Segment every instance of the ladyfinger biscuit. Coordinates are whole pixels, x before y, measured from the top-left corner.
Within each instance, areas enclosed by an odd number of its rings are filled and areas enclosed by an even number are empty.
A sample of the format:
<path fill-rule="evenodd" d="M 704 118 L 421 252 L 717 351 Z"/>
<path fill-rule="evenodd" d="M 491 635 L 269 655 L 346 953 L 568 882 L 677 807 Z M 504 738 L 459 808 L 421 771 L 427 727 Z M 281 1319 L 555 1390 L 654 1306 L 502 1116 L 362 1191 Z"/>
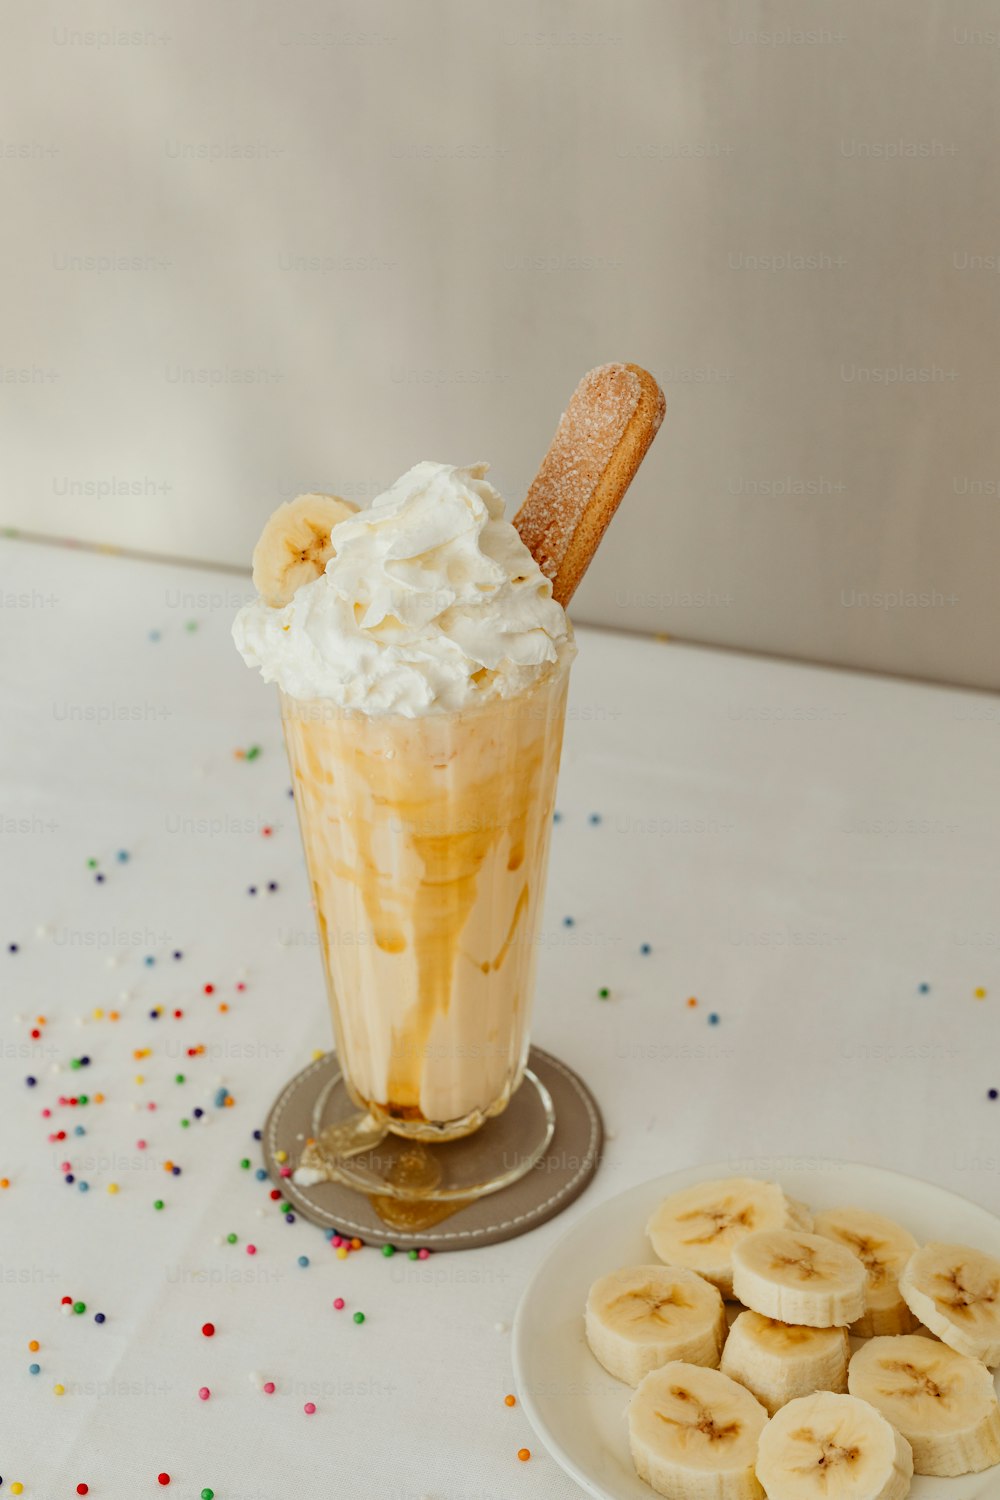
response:
<path fill-rule="evenodd" d="M 580 381 L 558 426 L 557 432 L 513 524 L 545 575 L 552 581 L 555 600 L 567 606 L 663 419 L 666 399 L 653 377 L 639 366 L 613 363 L 591 370 Z"/>

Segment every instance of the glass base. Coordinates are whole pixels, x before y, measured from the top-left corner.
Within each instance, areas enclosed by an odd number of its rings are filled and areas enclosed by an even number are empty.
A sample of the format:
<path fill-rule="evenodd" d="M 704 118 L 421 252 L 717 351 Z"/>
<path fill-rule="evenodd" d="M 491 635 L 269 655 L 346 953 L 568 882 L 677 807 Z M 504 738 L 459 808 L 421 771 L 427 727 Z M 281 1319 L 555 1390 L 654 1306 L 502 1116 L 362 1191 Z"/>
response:
<path fill-rule="evenodd" d="M 461 1138 L 481 1129 L 488 1120 L 504 1112 L 508 1106 L 512 1094 L 508 1091 L 495 1101 L 487 1111 L 474 1110 L 462 1118 L 439 1123 L 426 1120 L 414 1109 L 409 1115 L 397 1114 L 386 1108 L 358 1097 L 356 1089 L 352 1094 L 355 1108 L 368 1115 L 371 1131 L 381 1128 L 409 1141 L 421 1141 L 431 1144 L 441 1144 Z"/>
<path fill-rule="evenodd" d="M 522 1082 L 504 1111 L 470 1134 L 448 1141 L 430 1143 L 395 1135 L 382 1120 L 356 1109 L 339 1070 L 322 1087 L 312 1107 L 310 1137 L 292 1179 L 299 1187 L 327 1181 L 343 1184 L 370 1197 L 386 1222 L 405 1221 L 404 1205 L 441 1205 L 444 1213 L 515 1183 L 537 1164 L 551 1143 L 555 1128 L 555 1110 L 548 1090 L 531 1069 L 525 1069 Z"/>

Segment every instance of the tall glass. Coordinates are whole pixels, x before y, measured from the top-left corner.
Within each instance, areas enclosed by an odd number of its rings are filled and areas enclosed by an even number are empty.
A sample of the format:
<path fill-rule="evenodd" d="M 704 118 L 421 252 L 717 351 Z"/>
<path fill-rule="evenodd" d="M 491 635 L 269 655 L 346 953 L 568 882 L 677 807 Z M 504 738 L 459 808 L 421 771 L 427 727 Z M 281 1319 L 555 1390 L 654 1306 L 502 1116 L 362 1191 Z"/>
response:
<path fill-rule="evenodd" d="M 316 914 L 340 1066 L 353 1102 L 396 1135 L 442 1141 L 464 1136 L 504 1109 L 521 1080 L 527 1055 L 540 919 L 568 686 L 569 661 L 555 666 L 523 694 L 476 707 L 418 718 L 365 716 L 320 700 L 302 701 L 281 694 L 282 719 Z"/>

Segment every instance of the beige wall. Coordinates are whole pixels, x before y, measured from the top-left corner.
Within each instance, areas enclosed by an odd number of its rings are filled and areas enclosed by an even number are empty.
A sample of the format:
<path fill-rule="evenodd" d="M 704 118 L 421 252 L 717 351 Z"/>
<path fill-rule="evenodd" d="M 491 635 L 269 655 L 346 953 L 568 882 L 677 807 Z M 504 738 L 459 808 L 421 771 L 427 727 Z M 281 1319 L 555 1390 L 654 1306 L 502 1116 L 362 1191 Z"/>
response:
<path fill-rule="evenodd" d="M 687 0 L 332 3 L 328 0 L 119 0 L 40 0 L 9 14 L 0 186 L 3 194 L 2 518 L 9 525 L 238 564 L 246 562 L 261 521 L 276 500 L 312 486 L 366 499 L 417 458 L 492 459 L 496 482 L 514 500 L 526 486 L 578 374 L 611 357 L 648 364 L 668 391 L 668 421 L 574 606 L 583 620 L 960 682 L 1000 685 L 997 371 L 1000 294 L 1000 6 L 975 0 Z"/>

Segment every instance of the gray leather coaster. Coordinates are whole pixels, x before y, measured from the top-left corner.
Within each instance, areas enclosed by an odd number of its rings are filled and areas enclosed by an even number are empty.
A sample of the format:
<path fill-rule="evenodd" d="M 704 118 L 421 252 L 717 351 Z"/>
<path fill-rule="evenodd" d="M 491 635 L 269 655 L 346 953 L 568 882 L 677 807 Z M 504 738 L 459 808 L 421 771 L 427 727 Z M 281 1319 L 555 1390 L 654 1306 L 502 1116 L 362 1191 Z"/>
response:
<path fill-rule="evenodd" d="M 464 1206 L 435 1225 L 412 1232 L 386 1225 L 366 1196 L 338 1183 L 325 1182 L 302 1188 L 281 1174 L 276 1152 L 287 1154 L 287 1165 L 296 1165 L 309 1131 L 313 1105 L 320 1090 L 338 1070 L 336 1056 L 331 1052 L 307 1067 L 288 1083 L 271 1108 L 262 1133 L 265 1166 L 286 1200 L 300 1215 L 321 1226 L 356 1235 L 370 1243 L 443 1251 L 476 1248 L 522 1235 L 558 1214 L 581 1194 L 597 1170 L 603 1145 L 603 1123 L 595 1099 L 577 1075 L 551 1055 L 532 1046 L 527 1064 L 549 1091 L 555 1108 L 556 1128 L 547 1153 L 526 1175 L 510 1186 Z M 503 1155 L 503 1114 L 482 1128 L 491 1132 L 492 1147 Z"/>

